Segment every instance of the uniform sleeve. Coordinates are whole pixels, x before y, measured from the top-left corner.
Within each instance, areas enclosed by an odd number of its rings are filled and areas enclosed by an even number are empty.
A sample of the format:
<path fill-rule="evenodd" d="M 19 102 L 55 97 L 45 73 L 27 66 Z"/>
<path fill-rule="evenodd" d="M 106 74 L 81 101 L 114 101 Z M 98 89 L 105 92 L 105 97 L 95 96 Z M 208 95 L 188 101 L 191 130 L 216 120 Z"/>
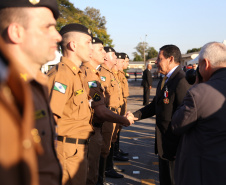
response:
<path fill-rule="evenodd" d="M 67 72 L 66 71 L 66 70 L 59 68 L 58 72 L 57 72 L 55 77 L 50 78 L 50 79 L 49 83 L 53 85 L 52 86 L 50 92 L 50 105 L 53 112 L 55 114 L 60 117 L 61 117 L 65 106 L 68 100 L 72 95 L 72 90 L 71 88 L 72 86 L 70 82 L 70 78 L 71 78 Z"/>
<path fill-rule="evenodd" d="M 171 123 L 172 129 L 175 134 L 181 135 L 183 134 L 196 124 L 197 116 L 197 109 L 195 101 L 193 96 L 191 92 L 189 91 L 188 90 L 187 94 L 184 99 L 183 103 L 176 111 L 173 115 Z"/>
<path fill-rule="evenodd" d="M 95 106 L 101 105 L 103 104 L 104 106 L 104 98 L 103 91 L 105 90 L 103 90 L 100 82 L 98 81 L 91 81 L 87 82 L 88 84 L 89 91 L 89 95 L 90 95 L 92 99 L 92 102 L 91 105 L 93 109 Z"/>

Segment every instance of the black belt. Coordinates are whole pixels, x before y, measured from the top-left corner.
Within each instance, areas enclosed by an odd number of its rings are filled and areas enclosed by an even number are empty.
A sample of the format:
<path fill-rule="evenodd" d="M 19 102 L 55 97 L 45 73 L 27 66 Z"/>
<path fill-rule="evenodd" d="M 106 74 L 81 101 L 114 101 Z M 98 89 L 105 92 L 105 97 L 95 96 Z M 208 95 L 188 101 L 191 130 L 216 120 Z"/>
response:
<path fill-rule="evenodd" d="M 98 128 L 102 128 L 103 123 L 93 123 L 93 126 Z"/>
<path fill-rule="evenodd" d="M 70 138 L 66 137 L 65 142 L 67 143 L 71 143 L 76 144 L 76 143 L 78 139 L 78 144 L 88 144 L 89 142 L 89 140 L 88 139 L 84 139 Z M 64 137 L 62 136 L 57 136 L 57 140 L 60 141 L 64 142 L 63 141 Z"/>

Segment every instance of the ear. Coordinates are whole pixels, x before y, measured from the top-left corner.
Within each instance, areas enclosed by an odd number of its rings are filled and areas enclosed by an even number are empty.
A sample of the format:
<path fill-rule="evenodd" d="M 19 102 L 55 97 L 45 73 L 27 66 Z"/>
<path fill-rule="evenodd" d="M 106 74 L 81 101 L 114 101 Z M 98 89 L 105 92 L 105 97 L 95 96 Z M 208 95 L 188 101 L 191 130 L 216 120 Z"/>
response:
<path fill-rule="evenodd" d="M 77 45 L 75 41 L 70 41 L 68 44 L 68 49 L 72 51 L 75 51 L 77 47 Z"/>
<path fill-rule="evenodd" d="M 174 56 L 171 56 L 169 57 L 170 61 L 168 62 L 173 63 L 174 63 Z"/>
<path fill-rule="evenodd" d="M 24 28 L 20 25 L 16 23 L 12 23 L 8 26 L 8 30 L 7 31 L 9 40 L 14 43 L 17 44 L 21 43 L 23 40 L 24 32 Z"/>
<path fill-rule="evenodd" d="M 204 59 L 205 69 L 205 70 L 209 70 L 211 67 L 210 61 L 208 59 Z"/>

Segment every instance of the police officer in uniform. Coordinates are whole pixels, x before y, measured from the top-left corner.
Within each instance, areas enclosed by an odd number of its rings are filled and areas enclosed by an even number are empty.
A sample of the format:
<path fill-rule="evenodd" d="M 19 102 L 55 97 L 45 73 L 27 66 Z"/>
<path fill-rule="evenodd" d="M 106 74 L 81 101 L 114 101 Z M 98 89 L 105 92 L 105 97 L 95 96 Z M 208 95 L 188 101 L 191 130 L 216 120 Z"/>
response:
<path fill-rule="evenodd" d="M 88 158 L 89 162 L 89 166 L 87 180 L 87 184 L 96 184 L 98 177 L 99 159 L 101 148 L 102 140 L 101 129 L 103 122 L 103 120 L 116 122 L 120 123 L 126 126 L 130 125 L 130 122 L 124 117 L 118 115 L 114 113 L 106 107 L 104 101 L 103 86 L 102 88 L 99 72 L 97 69 L 99 65 L 104 63 L 105 55 L 106 53 L 103 47 L 103 42 L 99 39 L 93 36 L 92 40 L 93 48 L 92 57 L 90 62 L 83 62 L 80 68 L 84 75 L 84 80 L 83 78 L 84 85 L 88 94 L 91 98 L 91 106 L 94 110 L 94 114 L 92 124 L 94 128 L 95 134 L 91 136 L 89 144 Z M 109 124 L 113 124 L 111 123 L 109 122 Z"/>
<path fill-rule="evenodd" d="M 83 75 L 79 67 L 81 63 L 90 61 L 92 50 L 92 45 L 91 41 L 92 35 L 90 30 L 86 27 L 80 24 L 68 24 L 61 29 L 60 33 L 62 36 L 62 41 L 60 44 L 63 54 L 63 56 L 60 63 L 50 70 L 48 74 L 49 78 L 50 104 L 54 114 L 54 116 L 57 121 L 58 128 L 57 145 L 57 153 L 63 169 L 63 184 L 83 185 L 86 184 L 87 170 L 87 161 L 88 143 L 90 135 L 93 133 L 93 129 L 90 124 L 91 112 L 87 93 L 82 83 Z"/>
<path fill-rule="evenodd" d="M 31 91 L 29 87 L 20 77 L 19 72 L 15 68 L 13 61 L 9 61 L 5 58 L 7 55 L 7 51 L 4 51 L 4 59 L 2 54 L 0 54 L 0 108 L 1 112 L 0 121 L 0 141 L 5 141 L 0 143 L 0 172 L 1 176 L 0 180 L 0 184 L 21 185 L 38 185 L 38 173 L 37 175 L 38 168 L 36 160 L 37 160 L 35 144 L 31 134 L 31 132 L 34 126 L 33 109 L 32 98 Z M 3 46 L 1 37 L 0 47 Z M 2 51 L 3 48 L 0 49 Z"/>
<path fill-rule="evenodd" d="M 129 62 L 128 55 L 125 53 L 116 53 L 117 59 L 117 64 L 116 64 L 118 68 L 118 77 L 121 84 L 122 94 L 122 100 L 120 116 L 126 114 L 127 110 L 127 97 L 129 96 L 128 83 L 127 78 L 126 80 L 125 74 L 123 70 L 128 68 Z M 127 153 L 126 153 L 121 150 L 120 150 L 119 146 L 120 132 L 122 128 L 120 125 L 116 125 L 116 128 L 114 134 L 115 140 L 116 140 L 114 144 L 114 160 L 123 161 L 127 161 L 129 160 L 128 157 L 124 157 L 126 156 L 129 154 Z"/>
<path fill-rule="evenodd" d="M 31 87 L 33 101 L 35 114 L 34 115 L 36 129 L 32 129 L 31 133 L 37 145 L 37 150 L 43 153 L 42 155 L 38 156 L 38 164 L 39 180 L 40 184 L 61 184 L 61 170 L 59 162 L 57 158 L 54 146 L 54 139 L 55 135 L 54 120 L 49 105 L 47 90 L 46 79 L 45 75 L 40 72 L 40 67 L 46 62 L 55 58 L 55 51 L 57 47 L 57 42 L 61 41 L 61 37 L 55 28 L 56 20 L 59 15 L 57 2 L 55 0 L 47 1 L 42 0 L 40 1 L 29 0 L 25 1 L 14 1 L 10 0 L 8 1 L 4 1 L 0 6 L 2 8 L 6 8 L 11 7 L 8 9 L 2 9 L 1 16 L 2 19 L 1 24 L 2 33 L 4 41 L 3 47 L 7 49 L 10 57 L 9 59 L 13 61 L 20 74 L 20 78 Z M 30 140 L 28 139 L 23 142 L 25 147 L 30 148 L 32 144 Z M 42 147 L 37 143 L 41 143 Z"/>
<path fill-rule="evenodd" d="M 111 70 L 112 68 L 116 63 L 116 58 L 115 51 L 113 48 L 109 47 L 103 47 L 106 52 L 106 56 L 104 64 L 103 63 L 99 69 L 101 77 L 101 80 L 105 90 L 105 101 L 107 108 L 114 112 L 118 114 L 119 110 L 120 103 L 119 90 L 120 90 L 117 82 Z M 105 181 L 105 173 L 106 159 L 109 153 L 109 152 L 111 145 L 112 135 L 115 127 L 115 123 L 111 124 L 107 123 L 109 122 L 104 122 L 102 128 L 102 133 L 103 139 L 101 151 L 99 167 L 99 171 L 98 184 L 103 184 Z M 116 174 L 121 177 L 120 178 L 124 176 L 122 176 L 113 170 L 112 173 Z"/>

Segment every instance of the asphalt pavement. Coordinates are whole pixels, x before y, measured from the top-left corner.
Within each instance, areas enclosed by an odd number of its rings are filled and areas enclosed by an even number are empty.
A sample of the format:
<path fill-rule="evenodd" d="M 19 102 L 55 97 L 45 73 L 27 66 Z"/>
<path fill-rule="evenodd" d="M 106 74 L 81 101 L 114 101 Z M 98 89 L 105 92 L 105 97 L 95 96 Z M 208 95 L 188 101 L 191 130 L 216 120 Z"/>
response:
<path fill-rule="evenodd" d="M 155 117 L 153 117 L 138 121 L 133 125 L 129 127 L 124 127 L 121 132 L 120 143 L 120 148 L 124 151 L 129 153 L 129 161 L 126 162 L 114 161 L 114 163 L 118 168 L 126 170 L 122 173 L 125 177 L 121 179 L 106 178 L 107 182 L 113 185 L 159 185 L 159 179 L 158 160 L 158 156 L 154 154 L 155 131 Z M 136 82 L 134 79 L 129 79 L 129 91 L 130 95 L 128 98 L 128 111 L 133 112 L 143 107 L 143 87 L 140 85 L 142 81 L 138 78 Z M 150 102 L 156 94 L 156 87 L 158 82 L 159 81 L 155 79 L 153 83 L 153 87 L 151 90 Z"/>

